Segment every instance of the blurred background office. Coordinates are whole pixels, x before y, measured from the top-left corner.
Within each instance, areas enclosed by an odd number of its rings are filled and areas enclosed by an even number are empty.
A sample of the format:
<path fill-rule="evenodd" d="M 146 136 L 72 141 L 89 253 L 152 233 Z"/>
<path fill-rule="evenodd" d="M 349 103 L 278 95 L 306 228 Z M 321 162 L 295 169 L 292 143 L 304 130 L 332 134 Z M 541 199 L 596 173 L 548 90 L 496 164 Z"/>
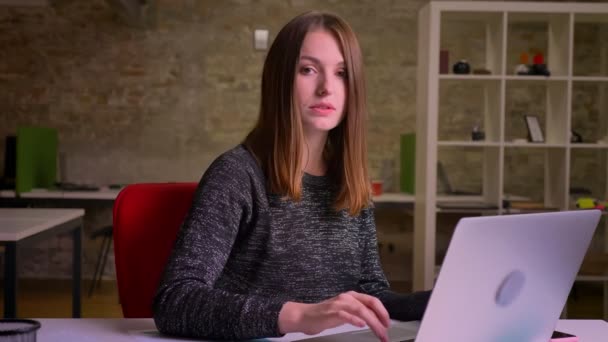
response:
<path fill-rule="evenodd" d="M 258 114 L 260 76 L 267 49 L 254 46 L 255 30 L 268 30 L 268 44 L 289 18 L 311 9 L 326 10 L 340 14 L 352 25 L 360 40 L 365 58 L 369 106 L 369 158 L 372 179 L 383 180 L 383 192 L 397 192 L 400 188 L 400 135 L 416 131 L 417 11 L 429 1 L 423 0 L 111 0 L 0 0 L 0 151 L 8 151 L 6 136 L 14 136 L 22 126 L 48 127 L 57 131 L 57 181 L 98 187 L 143 182 L 198 181 L 208 165 L 217 155 L 239 143 L 254 124 Z M 18 272 L 23 284 L 18 300 L 25 305 L 19 314 L 31 317 L 66 317 L 70 315 L 69 290 L 61 290 L 71 271 L 71 242 L 69 236 L 61 236 L 27 248 L 21 254 Z M 408 291 L 411 285 L 412 239 L 412 210 L 397 204 L 378 207 L 376 213 L 384 268 L 396 287 Z M 86 209 L 83 245 L 83 276 L 87 285 L 92 277 L 101 247 L 101 239 L 90 239 L 92 232 L 111 223 L 111 203 L 68 204 Z M 102 286 L 84 300 L 84 317 L 121 317 L 114 281 L 113 258 L 111 252 L 104 271 Z M 479 156 L 465 152 L 451 159 L 446 157 L 450 180 L 465 190 L 478 191 L 481 163 Z M 601 318 L 601 285 L 597 284 L 581 285 L 574 299 L 573 317 Z M 453 127 L 471 129 L 465 108 L 472 99 L 464 93 L 453 98 Z M 452 228 L 461 215 L 447 214 L 438 218 L 438 253 L 444 253 Z M 600 162 L 592 155 L 581 169 L 581 178 L 590 180 L 588 187 L 605 187 L 605 179 L 595 173 Z M 542 174 L 516 178 L 511 187 L 532 194 L 542 191 Z M 605 26 L 580 32 L 580 40 L 591 45 L 601 41 L 608 45 L 608 31 Z M 483 39 L 485 33 L 464 26 L 456 34 L 465 35 L 470 41 L 451 41 L 453 48 Z M 592 127 L 598 120 L 597 97 L 588 97 L 586 104 L 590 109 L 585 119 Z M 514 157 L 513 165 L 536 164 L 537 157 L 526 155 Z M 532 42 L 541 38 L 533 32 L 520 35 L 519 39 Z M 539 95 L 535 91 L 518 93 L 521 102 Z M 1 171 L 9 158 L 0 158 Z M 43 203 L 39 206 L 53 206 L 53 202 Z"/>

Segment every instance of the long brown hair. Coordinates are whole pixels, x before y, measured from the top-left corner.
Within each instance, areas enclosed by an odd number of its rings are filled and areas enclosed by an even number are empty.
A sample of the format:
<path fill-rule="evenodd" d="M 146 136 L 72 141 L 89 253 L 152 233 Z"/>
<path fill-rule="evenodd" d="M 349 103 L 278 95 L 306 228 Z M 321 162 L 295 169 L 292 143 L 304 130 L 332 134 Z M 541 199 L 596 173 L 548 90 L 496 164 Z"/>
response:
<path fill-rule="evenodd" d="M 263 69 L 261 92 L 261 104 L 258 122 L 246 138 L 244 144 L 257 158 L 268 179 L 269 190 L 274 193 L 286 196 L 296 201 L 300 200 L 303 174 L 302 158 L 304 137 L 301 119 L 294 97 L 294 84 L 297 65 L 302 44 L 307 33 L 314 30 L 324 30 L 334 35 L 340 46 L 343 54 L 347 77 L 347 93 L 344 117 L 337 127 L 329 131 L 326 145 L 323 154 L 324 159 L 327 164 L 327 174 L 339 186 L 335 201 L 335 210 L 347 209 L 351 215 L 356 215 L 365 207 L 369 205 L 371 199 L 367 165 L 366 122 L 367 117 L 366 94 L 362 55 L 358 41 L 353 31 L 345 21 L 336 15 L 313 11 L 299 15 L 286 24 L 277 35 L 268 52 Z"/>

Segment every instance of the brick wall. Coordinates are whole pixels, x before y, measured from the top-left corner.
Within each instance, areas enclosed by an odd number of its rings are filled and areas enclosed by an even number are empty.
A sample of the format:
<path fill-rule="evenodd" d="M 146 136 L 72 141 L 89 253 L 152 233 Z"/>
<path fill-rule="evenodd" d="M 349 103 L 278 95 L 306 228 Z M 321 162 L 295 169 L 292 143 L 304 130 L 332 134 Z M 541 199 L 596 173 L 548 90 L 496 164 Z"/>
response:
<path fill-rule="evenodd" d="M 128 26 L 104 0 L 76 1 L 56 1 L 54 7 L 32 8 L 0 7 L 0 137 L 14 133 L 18 125 L 38 125 L 56 127 L 59 132 L 62 180 L 95 184 L 176 181 L 197 181 L 213 158 L 241 141 L 256 120 L 259 102 L 259 81 L 265 52 L 253 50 L 252 33 L 255 28 L 270 29 L 271 40 L 288 19 L 308 9 L 328 10 L 342 15 L 355 29 L 363 47 L 369 91 L 369 142 L 371 173 L 374 178 L 383 177 L 390 190 L 397 190 L 399 134 L 415 130 L 417 12 L 427 1 L 273 0 L 265 1 L 243 0 L 209 1 L 157 0 L 149 15 L 154 19 L 144 28 Z M 70 241 L 65 236 L 25 251 L 20 273 L 26 276 L 69 276 Z M 86 232 L 111 220 L 109 207 L 89 208 L 86 219 Z M 453 105 L 454 121 L 463 130 L 470 131 L 465 111 L 455 110 L 470 104 L 472 98 L 465 96 Z M 449 177 L 457 184 L 475 188 L 476 182 L 467 177 L 466 168 L 456 167 Z M 85 239 L 85 274 L 91 273 L 98 245 Z M 584 102 L 593 107 L 597 97 L 590 97 Z M 480 159 L 472 154 L 467 160 L 474 164 Z M 599 33 L 590 28 L 586 34 L 596 37 Z M 517 184 L 513 186 L 529 189 L 529 184 Z M 447 164 L 458 162 L 448 156 Z"/>

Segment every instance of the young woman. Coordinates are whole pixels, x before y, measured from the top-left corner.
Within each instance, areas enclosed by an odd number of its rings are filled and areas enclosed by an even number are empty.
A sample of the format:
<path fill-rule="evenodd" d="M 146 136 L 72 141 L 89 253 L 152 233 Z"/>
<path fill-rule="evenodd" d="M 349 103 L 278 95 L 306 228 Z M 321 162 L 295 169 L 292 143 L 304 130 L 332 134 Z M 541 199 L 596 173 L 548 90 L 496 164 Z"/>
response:
<path fill-rule="evenodd" d="M 263 70 L 260 116 L 257 124 L 242 144 L 218 157 L 204 174 L 167 266 L 154 303 L 155 321 L 159 330 L 165 334 L 216 339 L 240 339 L 276 336 L 291 332 L 315 333 L 346 323 L 370 327 L 381 341 L 386 341 L 389 318 L 404 320 L 420 320 L 429 298 L 428 291 L 406 295 L 391 292 L 380 265 L 367 168 L 366 135 L 366 95 L 361 51 L 357 40 L 349 25 L 335 15 L 312 12 L 295 17 L 279 32 L 268 53 Z"/>

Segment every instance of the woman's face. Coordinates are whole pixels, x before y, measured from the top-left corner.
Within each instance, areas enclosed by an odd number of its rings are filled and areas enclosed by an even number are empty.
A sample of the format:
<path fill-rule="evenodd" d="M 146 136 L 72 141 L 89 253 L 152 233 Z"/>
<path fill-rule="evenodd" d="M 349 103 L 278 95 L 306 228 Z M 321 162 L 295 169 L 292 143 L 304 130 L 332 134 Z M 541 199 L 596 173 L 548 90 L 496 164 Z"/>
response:
<path fill-rule="evenodd" d="M 307 33 L 303 42 L 296 71 L 295 84 L 295 97 L 302 117 L 302 121 L 305 134 L 326 133 L 337 126 L 343 118 L 346 99 L 346 74 L 343 55 L 338 42 L 331 33 L 323 30 L 316 30 Z"/>

